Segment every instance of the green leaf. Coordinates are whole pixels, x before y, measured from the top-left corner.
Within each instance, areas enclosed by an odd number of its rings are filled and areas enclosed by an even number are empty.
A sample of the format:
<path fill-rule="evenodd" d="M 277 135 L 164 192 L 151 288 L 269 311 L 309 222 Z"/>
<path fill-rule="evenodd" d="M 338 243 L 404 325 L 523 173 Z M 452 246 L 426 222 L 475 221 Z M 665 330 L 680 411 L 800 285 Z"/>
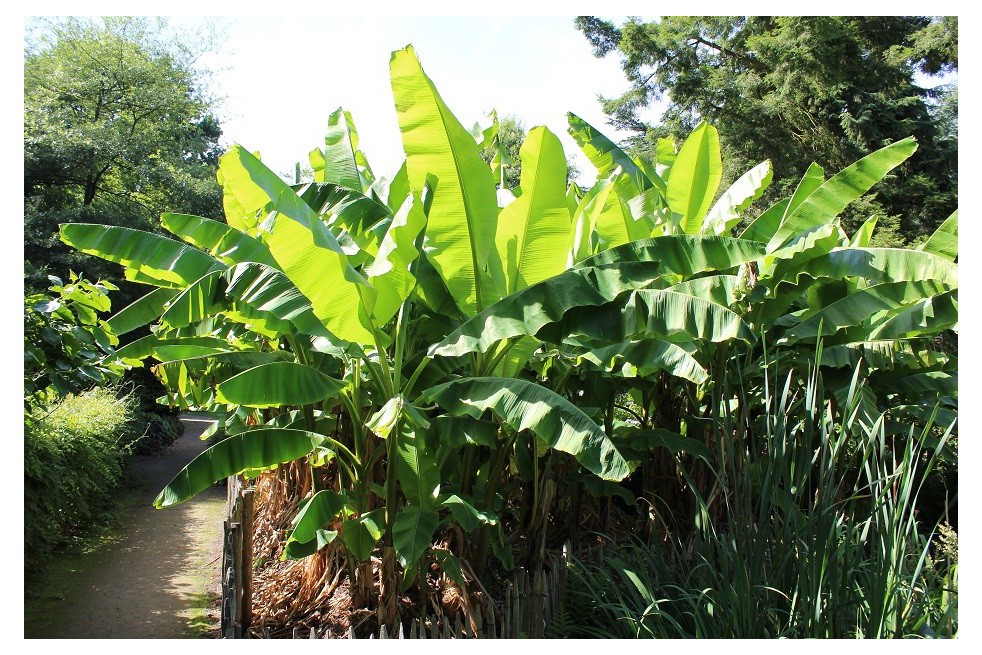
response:
<path fill-rule="evenodd" d="M 537 127 L 530 130 L 521 149 L 522 166 L 521 179 L 522 195 L 502 210 L 497 221 L 496 246 L 504 268 L 505 296 L 560 273 L 566 269 L 567 257 L 570 246 L 570 220 L 565 198 L 567 169 L 565 156 L 559 139 L 545 127 Z"/>
<path fill-rule="evenodd" d="M 255 407 L 274 407 L 284 405 L 306 405 L 336 396 L 345 384 L 310 367 L 290 362 L 276 362 L 255 367 L 239 374 L 218 385 L 216 390 L 218 402 Z"/>
<path fill-rule="evenodd" d="M 223 223 L 199 216 L 166 213 L 161 216 L 161 224 L 169 231 L 212 256 L 228 264 L 247 262 L 259 262 L 275 267 L 276 263 L 267 246 L 260 241 Z"/>
<path fill-rule="evenodd" d="M 439 523 L 439 516 L 436 511 L 412 506 L 408 506 L 401 509 L 396 515 L 392 530 L 392 540 L 399 561 L 404 569 L 416 563 L 430 545 L 434 534 Z"/>
<path fill-rule="evenodd" d="M 608 342 L 619 342 L 640 336 L 660 338 L 678 343 L 696 340 L 716 342 L 738 339 L 751 343 L 755 338 L 749 327 L 738 314 L 723 306 L 704 299 L 670 290 L 645 289 L 632 292 L 612 302 L 596 308 L 575 308 L 566 313 L 561 320 L 538 331 L 538 338 L 555 343 L 568 336 L 577 335 Z"/>
<path fill-rule="evenodd" d="M 421 198 L 414 194 L 410 194 L 392 220 L 380 244 L 374 262 L 363 271 L 369 276 L 369 281 L 378 292 L 372 312 L 375 319 L 380 325 L 385 323 L 397 313 L 400 306 L 409 296 L 416 284 L 416 280 L 410 271 L 411 265 L 419 255 L 415 244 L 418 236 L 426 225 L 426 216 L 423 211 Z"/>
<path fill-rule="evenodd" d="M 465 532 L 471 532 L 484 525 L 496 525 L 498 521 L 497 517 L 491 512 L 478 510 L 471 503 L 457 495 L 453 494 L 444 499 L 439 506 L 450 510 L 455 520 Z"/>
<path fill-rule="evenodd" d="M 373 342 L 371 332 L 362 324 L 361 295 L 375 293 L 349 264 L 341 246 L 315 212 L 281 179 L 241 146 L 235 146 L 222 157 L 220 166 L 227 185 L 241 190 L 255 202 L 257 211 L 267 205 L 273 209 L 260 226 L 264 234 L 264 239 L 280 268 L 297 288 L 310 302 L 315 315 L 331 333 L 342 339 L 365 344 Z"/>
<path fill-rule="evenodd" d="M 723 193 L 710 210 L 704 221 L 702 230 L 711 232 L 718 235 L 729 234 L 730 230 L 739 222 L 742 212 L 755 200 L 760 197 L 772 181 L 773 175 L 770 161 L 767 160 L 746 172 Z"/>
<path fill-rule="evenodd" d="M 782 341 L 793 343 L 802 339 L 835 334 L 840 329 L 857 325 L 868 320 L 878 312 L 889 311 L 916 301 L 944 293 L 945 287 L 937 282 L 926 280 L 882 283 L 858 290 L 831 304 L 807 315 L 796 325 L 783 336 Z"/>
<path fill-rule="evenodd" d="M 958 291 L 954 290 L 934 296 L 922 299 L 892 312 L 883 320 L 875 325 L 869 333 L 869 339 L 876 340 L 907 338 L 936 334 L 942 330 L 955 327 L 958 321 Z"/>
<path fill-rule="evenodd" d="M 159 318 L 164 311 L 167 304 L 181 292 L 175 289 L 161 288 L 152 291 L 138 299 L 109 318 L 106 322 L 116 336 L 121 336 L 150 323 Z"/>
<path fill-rule="evenodd" d="M 523 380 L 496 378 L 466 378 L 430 388 L 421 395 L 424 402 L 436 402 L 453 415 L 467 415 L 478 419 L 487 410 L 492 411 L 501 421 L 517 431 L 528 429 L 532 431 L 543 445 L 571 454 L 586 468 L 604 479 L 621 480 L 630 472 L 627 463 L 596 423 L 569 401 L 544 387 Z"/>
<path fill-rule="evenodd" d="M 408 426 L 403 425 L 397 445 L 396 473 L 403 494 L 409 502 L 424 509 L 432 509 L 441 483 L 439 466 L 434 455 L 427 447 L 426 441 L 421 434 L 414 431 Z"/>
<path fill-rule="evenodd" d="M 341 537 L 347 549 L 355 558 L 360 563 L 368 560 L 376 544 L 382 536 L 384 523 L 385 509 L 380 508 L 357 517 L 348 519 L 342 524 Z"/>
<path fill-rule="evenodd" d="M 224 275 L 227 285 L 225 293 L 260 312 L 272 315 L 282 320 L 291 322 L 299 332 L 313 336 L 336 339 L 314 314 L 312 304 L 296 287 L 285 274 L 275 268 L 258 263 L 237 264 L 227 270 Z"/>
<path fill-rule="evenodd" d="M 624 262 L 658 262 L 663 272 L 675 274 L 687 278 L 706 271 L 724 271 L 761 258 L 765 255 L 765 249 L 761 243 L 750 240 L 719 236 L 668 235 L 633 242 L 600 253 L 577 263 L 574 268 L 605 265 Z"/>
<path fill-rule="evenodd" d="M 722 165 L 718 131 L 703 120 L 692 132 L 682 146 L 672 167 L 667 185 L 666 200 L 672 211 L 681 215 L 680 227 L 684 233 L 690 234 L 699 232 L 722 178 Z"/>
<path fill-rule="evenodd" d="M 574 139 L 594 166 L 599 170 L 598 178 L 607 178 L 619 167 L 634 183 L 640 192 L 652 186 L 657 186 L 663 193 L 666 187 L 663 180 L 656 175 L 649 178 L 627 154 L 612 141 L 574 113 L 568 113 L 569 133 Z"/>
<path fill-rule="evenodd" d="M 657 279 L 660 267 L 658 263 L 642 262 L 613 265 L 599 268 L 576 268 L 519 291 L 501 300 L 466 322 L 429 350 L 429 355 L 450 357 L 463 355 L 472 352 L 486 352 L 499 341 L 518 336 L 533 336 L 545 325 L 559 321 L 567 312 L 576 307 L 592 307 L 608 303 L 625 291 L 642 287 Z"/>
<path fill-rule="evenodd" d="M 708 379 L 708 373 L 691 354 L 676 344 L 653 339 L 628 341 L 605 347 L 595 349 L 579 355 L 579 359 L 590 362 L 602 370 L 619 374 L 625 377 L 647 377 L 658 371 L 663 371 L 700 385 Z"/>
<path fill-rule="evenodd" d="M 912 136 L 876 151 L 854 163 L 825 182 L 811 193 L 797 207 L 789 206 L 789 211 L 778 230 L 768 243 L 768 250 L 774 250 L 799 233 L 829 222 L 841 213 L 848 204 L 862 196 L 875 184 L 883 179 L 887 173 L 911 156 L 918 146 Z"/>
<path fill-rule="evenodd" d="M 361 192 L 362 186 L 355 157 L 355 152 L 357 148 L 357 133 L 353 134 L 356 142 L 352 144 L 352 134 L 349 130 L 350 115 L 340 107 L 329 115 L 327 132 L 325 138 L 324 163 L 323 178 L 317 181 L 329 183 L 335 183 Z"/>
<path fill-rule="evenodd" d="M 952 261 L 957 258 L 958 250 L 958 212 L 956 209 L 937 229 L 928 240 L 918 250 L 938 255 Z"/>
<path fill-rule="evenodd" d="M 935 280 L 954 288 L 958 283 L 958 268 L 956 264 L 934 254 L 914 250 L 886 248 L 840 248 L 810 260 L 782 276 L 786 280 L 797 282 L 804 274 L 814 279 L 823 278 L 843 279 L 852 276 L 864 278 L 872 282 Z"/>
<path fill-rule="evenodd" d="M 198 455 L 163 489 L 154 501 L 154 506 L 158 509 L 184 502 L 219 481 L 250 469 L 265 469 L 301 458 L 323 443 L 324 439 L 321 435 L 301 430 L 269 428 L 259 428 L 228 437 Z"/>
<path fill-rule="evenodd" d="M 322 529 L 335 519 L 345 507 L 347 498 L 330 490 L 323 490 L 317 492 L 305 503 L 293 522 L 294 527 L 285 544 L 282 559 L 300 559 L 313 554 L 333 541 L 339 532 Z"/>
<path fill-rule="evenodd" d="M 849 244 L 852 247 L 869 247 L 872 237 L 873 232 L 877 223 L 878 217 L 872 216 L 864 222 L 856 232 Z"/>
<path fill-rule="evenodd" d="M 491 297 L 501 293 L 493 288 L 482 289 L 488 282 L 479 278 L 494 248 L 498 209 L 494 181 L 474 139 L 453 115 L 420 65 L 412 46 L 393 52 L 390 62 L 391 81 L 406 158 L 410 187 L 421 191 L 428 175 L 434 175 L 439 181 L 428 216 L 427 231 L 427 257 L 443 279 L 457 304 L 467 316 L 481 310 Z M 503 286 L 502 280 L 489 284 Z"/>
<path fill-rule="evenodd" d="M 165 287 L 180 288 L 190 284 L 212 271 L 222 267 L 220 263 L 205 253 L 176 241 L 154 234 L 124 227 L 76 223 L 61 225 L 61 241 L 81 251 L 125 266 L 127 279 L 154 284 Z"/>

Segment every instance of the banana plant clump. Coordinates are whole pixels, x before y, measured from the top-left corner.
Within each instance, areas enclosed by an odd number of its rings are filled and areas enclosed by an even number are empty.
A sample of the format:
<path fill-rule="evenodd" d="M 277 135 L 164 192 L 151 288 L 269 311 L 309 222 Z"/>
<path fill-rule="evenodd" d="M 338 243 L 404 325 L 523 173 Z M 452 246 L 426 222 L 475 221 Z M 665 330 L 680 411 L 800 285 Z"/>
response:
<path fill-rule="evenodd" d="M 746 222 L 745 213 L 773 179 L 770 162 L 761 162 L 720 193 L 722 166 L 717 130 L 701 123 L 680 147 L 664 139 L 653 162 L 630 156 L 582 119 L 569 114 L 569 131 L 600 174 L 588 191 L 567 183 L 566 157 L 558 137 L 543 126 L 531 129 L 522 147 L 520 186 L 499 194 L 501 156 L 485 164 L 481 150 L 496 147 L 496 123 L 470 131 L 457 121 L 409 46 L 390 57 L 392 87 L 406 159 L 392 177 L 376 177 L 359 145 L 354 121 L 342 108 L 330 114 L 324 147 L 310 152 L 314 181 L 290 186 L 245 147 L 235 145 L 220 160 L 226 222 L 180 214 L 163 214 L 161 223 L 180 241 L 121 227 L 63 224 L 62 239 L 77 249 L 123 265 L 127 279 L 150 286 L 149 293 L 107 321 L 118 336 L 150 324 L 152 333 L 115 351 L 131 365 L 152 357 L 173 405 L 219 412 L 225 437 L 190 463 L 158 496 L 157 508 L 173 506 L 231 475 L 280 480 L 287 501 L 286 535 L 258 557 L 291 560 L 327 553 L 341 568 L 318 579 L 346 577 L 353 609 L 371 609 L 391 628 L 400 618 L 399 596 L 411 592 L 419 605 L 452 587 L 466 618 L 515 562 L 540 567 L 549 549 L 592 530 L 620 528 L 653 539 L 692 530 L 695 518 L 680 476 L 691 474 L 702 490 L 711 489 L 720 440 L 742 438 L 713 428 L 724 414 L 744 426 L 761 418 L 769 361 L 792 367 L 820 366 L 833 410 L 853 421 L 951 419 L 957 415 L 956 357 L 933 349 L 932 337 L 957 327 L 957 211 L 919 250 L 870 248 L 875 216 L 852 236 L 842 231 L 838 214 L 916 152 L 913 138 L 888 145 L 829 178 L 813 164 L 792 194 Z M 725 372 L 738 374 L 744 385 L 740 394 L 719 383 Z"/>

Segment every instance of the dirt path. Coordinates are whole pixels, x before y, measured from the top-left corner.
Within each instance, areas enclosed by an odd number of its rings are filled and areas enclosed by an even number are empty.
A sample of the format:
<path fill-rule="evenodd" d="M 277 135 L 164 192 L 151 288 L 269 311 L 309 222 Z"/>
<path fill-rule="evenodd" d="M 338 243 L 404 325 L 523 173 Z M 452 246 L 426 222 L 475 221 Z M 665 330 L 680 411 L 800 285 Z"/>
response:
<path fill-rule="evenodd" d="M 27 603 L 24 636 L 58 638 L 170 638 L 197 637 L 217 626 L 223 521 L 226 493 L 223 487 L 213 487 L 184 504 L 158 511 L 151 506 L 154 498 L 182 467 L 206 447 L 198 437 L 211 421 L 203 415 L 186 414 L 181 417 L 186 429 L 184 435 L 158 457 L 131 459 L 129 471 L 140 487 L 126 499 L 116 540 L 91 553 L 56 563 L 41 582 L 41 599 Z"/>

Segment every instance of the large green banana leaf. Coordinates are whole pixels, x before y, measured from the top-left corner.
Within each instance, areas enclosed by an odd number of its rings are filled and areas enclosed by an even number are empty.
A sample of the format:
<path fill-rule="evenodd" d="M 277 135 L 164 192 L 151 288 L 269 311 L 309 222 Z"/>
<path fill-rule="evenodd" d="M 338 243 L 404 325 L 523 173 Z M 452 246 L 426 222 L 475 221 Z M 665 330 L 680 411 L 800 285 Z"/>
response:
<path fill-rule="evenodd" d="M 342 339 L 365 344 L 373 342 L 371 331 L 366 328 L 361 296 L 372 297 L 374 292 L 349 264 L 341 246 L 315 212 L 284 182 L 250 153 L 240 146 L 234 146 L 222 157 L 220 167 L 223 172 L 226 185 L 235 189 L 238 197 L 252 197 L 257 209 L 269 205 L 274 211 L 261 224 L 265 241 L 279 266 L 297 288 L 310 302 L 314 313 L 330 332 Z"/>
<path fill-rule="evenodd" d="M 682 146 L 672 167 L 667 185 L 666 200 L 672 211 L 681 215 L 680 226 L 685 234 L 699 233 L 722 178 L 722 166 L 718 131 L 704 121 L 693 130 Z"/>
<path fill-rule="evenodd" d="M 937 229 L 928 240 L 927 242 L 920 246 L 919 250 L 937 255 L 953 261 L 957 258 L 958 252 L 958 212 L 956 209 Z"/>
<path fill-rule="evenodd" d="M 189 346 L 207 348 L 215 351 L 230 350 L 228 341 L 218 337 L 195 337 L 167 338 L 151 334 L 136 340 L 117 350 L 117 355 L 129 359 L 142 359 L 153 355 L 157 347 L 174 346 L 180 347 Z"/>
<path fill-rule="evenodd" d="M 592 267 L 627 262 L 658 262 L 663 272 L 688 277 L 707 271 L 724 271 L 761 258 L 766 254 L 763 244 L 750 240 L 720 236 L 668 235 L 637 241 L 604 251 L 577 263 L 575 268 Z"/>
<path fill-rule="evenodd" d="M 154 501 L 154 507 L 160 508 L 177 504 L 185 501 L 219 481 L 247 470 L 268 468 L 298 459 L 310 453 L 314 448 L 322 445 L 325 439 L 321 435 L 301 430 L 273 428 L 259 428 L 230 436 L 207 449 L 192 460 L 160 493 Z"/>
<path fill-rule="evenodd" d="M 403 421 L 397 446 L 396 474 L 403 494 L 410 503 L 424 509 L 432 509 L 440 487 L 440 470 L 435 454 L 431 452 L 421 434 L 414 431 Z"/>
<path fill-rule="evenodd" d="M 770 207 L 754 220 L 739 234 L 739 238 L 761 242 L 766 244 L 777 230 L 786 210 L 790 203 L 790 197 L 779 201 Z"/>
<path fill-rule="evenodd" d="M 483 309 L 488 298 L 501 292 L 493 289 L 483 290 L 481 275 L 494 248 L 498 209 L 494 181 L 474 139 L 453 115 L 420 65 L 412 46 L 393 52 L 390 62 L 391 83 L 405 152 L 410 187 L 421 191 L 428 175 L 436 176 L 438 184 L 428 216 L 427 233 L 428 259 L 444 280 L 452 296 L 465 315 L 470 316 Z M 489 283 L 503 288 L 503 280 L 493 280 Z"/>
<path fill-rule="evenodd" d="M 882 340 L 909 338 L 937 333 L 944 329 L 953 328 L 958 324 L 958 291 L 954 290 L 931 297 L 924 298 L 892 312 L 882 321 L 875 325 L 869 335 L 869 339 Z"/>
<path fill-rule="evenodd" d="M 152 291 L 138 299 L 109 318 L 106 322 L 116 335 L 120 336 L 152 322 L 158 318 L 165 310 L 167 304 L 181 292 L 177 289 L 161 288 Z"/>
<path fill-rule="evenodd" d="M 125 266 L 127 279 L 153 283 L 164 287 L 181 288 L 192 283 L 209 272 L 224 267 L 219 262 L 207 254 L 188 245 L 154 234 L 124 227 L 76 223 L 62 225 L 60 231 L 62 241 L 78 250 Z"/>
<path fill-rule="evenodd" d="M 951 362 L 951 358 L 945 354 L 927 350 L 915 350 L 910 342 L 895 340 L 885 340 L 883 341 L 864 341 L 825 346 L 822 351 L 822 365 L 837 368 L 847 367 L 853 369 L 858 365 L 861 358 L 871 369 L 890 370 L 901 367 L 914 368 L 928 368 L 945 366 Z"/>
<path fill-rule="evenodd" d="M 580 359 L 591 363 L 603 370 L 620 374 L 626 377 L 646 377 L 658 371 L 662 371 L 700 385 L 708 379 L 708 373 L 691 354 L 677 344 L 653 339 L 644 339 L 625 342 L 592 350 L 579 355 Z"/>
<path fill-rule="evenodd" d="M 630 473 L 627 463 L 597 424 L 568 400 L 539 385 L 524 380 L 496 378 L 466 378 L 427 389 L 421 396 L 425 403 L 435 402 L 453 415 L 467 415 L 478 419 L 485 411 L 490 410 L 504 423 L 516 431 L 530 429 L 543 445 L 571 454 L 587 469 L 605 480 L 621 480 Z"/>
<path fill-rule="evenodd" d="M 755 200 L 760 197 L 769 185 L 773 177 L 772 165 L 768 159 L 746 172 L 723 193 L 710 210 L 704 221 L 702 231 L 720 235 L 729 235 L 731 229 L 739 222 L 742 212 Z"/>
<path fill-rule="evenodd" d="M 796 207 L 789 206 L 789 211 L 780 227 L 768 243 L 768 250 L 774 250 L 799 233 L 828 222 L 840 214 L 847 205 L 862 196 L 875 184 L 883 179 L 887 173 L 911 156 L 918 146 L 913 137 L 909 137 L 874 152 L 854 163 L 831 178 L 812 192 Z"/>
<path fill-rule="evenodd" d="M 266 245 L 260 241 L 223 223 L 199 216 L 166 213 L 161 216 L 161 223 L 167 230 L 214 257 L 230 265 L 245 262 L 257 262 L 276 267 L 276 262 Z"/>
<path fill-rule="evenodd" d="M 405 506 L 397 512 L 392 529 L 392 538 L 397 557 L 403 568 L 407 569 L 417 562 L 429 546 L 439 523 L 439 515 L 435 510 L 422 508 L 414 506 Z"/>
<path fill-rule="evenodd" d="M 957 265 L 942 257 L 926 252 L 904 249 L 882 248 L 840 248 L 806 262 L 783 275 L 783 279 L 796 283 L 803 275 L 816 279 L 826 277 L 840 279 L 852 276 L 861 277 L 873 282 L 936 280 L 954 288 L 958 283 Z"/>
<path fill-rule="evenodd" d="M 946 289 L 944 285 L 930 280 L 880 283 L 857 291 L 819 310 L 809 314 L 783 336 L 782 341 L 793 343 L 802 339 L 835 334 L 840 329 L 854 326 L 867 321 L 877 313 L 892 310 L 907 304 L 944 293 Z M 891 337 L 884 336 L 879 338 L 887 339 Z"/>
<path fill-rule="evenodd" d="M 285 544 L 282 559 L 300 559 L 313 554 L 333 541 L 339 532 L 324 529 L 324 527 L 336 518 L 342 512 L 347 502 L 346 497 L 329 490 L 320 490 L 307 500 L 293 522 L 293 529 Z"/>
<path fill-rule="evenodd" d="M 505 296 L 565 271 L 570 245 L 570 220 L 565 198 L 567 166 L 562 146 L 558 138 L 545 127 L 537 127 L 530 130 L 521 148 L 521 196 L 502 210 L 498 218 L 496 238 L 496 246 L 504 268 Z"/>
<path fill-rule="evenodd" d="M 533 336 L 545 325 L 559 321 L 573 307 L 593 307 L 608 303 L 625 291 L 641 288 L 657 279 L 660 269 L 658 262 L 631 262 L 602 267 L 572 269 L 512 294 L 496 303 L 466 322 L 429 350 L 429 356 L 457 357 L 472 352 L 486 352 L 499 341 L 519 336 Z"/>
<path fill-rule="evenodd" d="M 639 167 L 622 149 L 588 123 L 573 113 L 568 113 L 569 133 L 573 138 L 593 165 L 598 168 L 598 178 L 608 178 L 619 167 L 637 187 L 639 192 L 654 186 L 664 193 L 666 187 L 665 183 L 657 174 L 648 176 Z"/>
<path fill-rule="evenodd" d="M 741 288 L 741 277 L 734 275 L 709 275 L 688 280 L 669 286 L 666 290 L 682 293 L 705 299 L 724 306 L 729 307 L 738 300 L 738 294 L 745 290 Z"/>
<path fill-rule="evenodd" d="M 218 402 L 254 407 L 274 407 L 288 405 L 307 405 L 333 397 L 343 388 L 344 384 L 310 367 L 298 363 L 288 362 L 278 362 L 258 366 L 243 372 L 218 385 L 216 390 Z"/>
<path fill-rule="evenodd" d="M 650 237 L 652 226 L 641 210 L 641 218 L 636 218 L 629 205 L 624 199 L 624 195 L 621 190 L 625 176 L 621 175 L 615 178 L 613 186 L 617 193 L 607 194 L 605 202 L 595 217 L 597 241 L 597 250 L 602 251 L 628 243 Z M 634 200 L 643 200 L 645 196 L 635 196 Z"/>
<path fill-rule="evenodd" d="M 309 335 L 334 339 L 332 335 L 315 315 L 310 300 L 305 297 L 286 275 L 277 269 L 260 263 L 246 263 L 231 267 L 223 274 L 226 284 L 225 293 L 260 312 L 264 312 L 291 323 L 301 332 Z"/>
<path fill-rule="evenodd" d="M 416 284 L 416 279 L 410 271 L 411 265 L 419 255 L 415 243 L 417 238 L 426 225 L 426 216 L 423 210 L 421 197 L 414 194 L 408 196 L 402 206 L 393 218 L 380 244 L 374 262 L 363 271 L 377 292 L 372 312 L 379 325 L 384 324 L 397 313 L 400 306 L 409 296 Z"/>
<path fill-rule="evenodd" d="M 569 310 L 560 321 L 548 325 L 537 332 L 540 339 L 556 343 L 569 336 L 581 336 L 607 343 L 617 343 L 636 337 L 658 338 L 679 343 L 697 340 L 717 342 L 735 339 L 751 342 L 755 339 L 749 327 L 740 316 L 726 307 L 705 299 L 669 290 L 643 289 L 628 294 L 602 306 L 589 308 L 579 307 Z"/>

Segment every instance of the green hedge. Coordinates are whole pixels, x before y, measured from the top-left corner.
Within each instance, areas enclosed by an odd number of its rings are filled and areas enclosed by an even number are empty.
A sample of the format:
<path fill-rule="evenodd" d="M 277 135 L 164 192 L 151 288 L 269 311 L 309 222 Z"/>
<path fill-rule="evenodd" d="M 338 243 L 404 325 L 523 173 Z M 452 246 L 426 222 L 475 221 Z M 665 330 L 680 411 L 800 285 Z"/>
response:
<path fill-rule="evenodd" d="M 122 477 L 124 450 L 121 445 L 138 427 L 135 399 L 128 395 L 120 397 L 111 389 L 96 388 L 92 390 L 35 408 L 25 413 L 25 565 L 31 567 L 45 558 L 57 546 L 87 528 L 98 515 L 109 507 L 111 495 Z"/>

